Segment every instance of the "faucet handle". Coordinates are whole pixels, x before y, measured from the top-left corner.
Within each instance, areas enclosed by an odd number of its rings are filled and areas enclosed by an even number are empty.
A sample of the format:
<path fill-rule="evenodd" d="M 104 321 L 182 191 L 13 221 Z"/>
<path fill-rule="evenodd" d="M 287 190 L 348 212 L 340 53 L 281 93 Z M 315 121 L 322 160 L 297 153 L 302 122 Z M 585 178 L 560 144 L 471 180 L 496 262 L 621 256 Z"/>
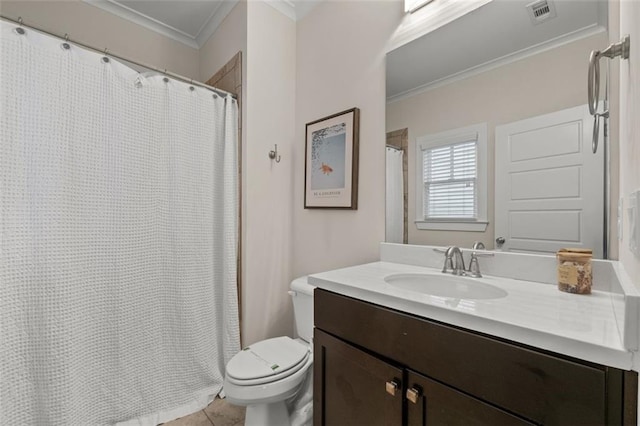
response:
<path fill-rule="evenodd" d="M 482 252 L 478 252 L 472 251 L 468 269 L 467 271 L 469 276 L 476 278 L 482 278 L 478 261 L 478 257 L 493 257 L 495 253 Z"/>
<path fill-rule="evenodd" d="M 472 253 L 472 257 L 494 257 L 494 253 L 490 252 L 486 252 L 480 251 L 481 252 L 473 251 Z"/>
<path fill-rule="evenodd" d="M 479 263 L 477 258 L 477 254 L 475 251 L 471 253 L 471 256 L 469 264 L 468 272 L 471 277 L 477 278 L 481 278 L 482 276 L 480 270 Z"/>

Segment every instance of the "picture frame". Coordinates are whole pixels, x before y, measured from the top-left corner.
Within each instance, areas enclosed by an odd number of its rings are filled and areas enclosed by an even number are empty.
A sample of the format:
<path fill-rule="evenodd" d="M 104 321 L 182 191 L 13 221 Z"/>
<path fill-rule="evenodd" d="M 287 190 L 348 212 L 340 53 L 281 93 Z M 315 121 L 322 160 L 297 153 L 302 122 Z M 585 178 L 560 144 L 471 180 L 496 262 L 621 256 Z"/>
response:
<path fill-rule="evenodd" d="M 306 124 L 305 151 L 305 187 L 304 208 L 346 209 L 357 210 L 358 188 L 359 130 L 359 108 L 352 108 Z"/>

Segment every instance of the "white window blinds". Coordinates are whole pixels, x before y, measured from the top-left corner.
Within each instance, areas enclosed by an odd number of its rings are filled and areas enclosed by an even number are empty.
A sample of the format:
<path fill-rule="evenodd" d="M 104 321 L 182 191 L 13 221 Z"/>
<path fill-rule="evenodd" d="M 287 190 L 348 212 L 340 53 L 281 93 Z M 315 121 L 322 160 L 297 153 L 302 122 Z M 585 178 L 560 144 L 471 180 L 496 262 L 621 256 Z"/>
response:
<path fill-rule="evenodd" d="M 423 149 L 424 219 L 445 219 L 449 218 L 464 219 L 474 219 L 478 218 L 477 151 L 477 142 L 476 137 L 472 140 L 467 139 L 431 148 Z"/>

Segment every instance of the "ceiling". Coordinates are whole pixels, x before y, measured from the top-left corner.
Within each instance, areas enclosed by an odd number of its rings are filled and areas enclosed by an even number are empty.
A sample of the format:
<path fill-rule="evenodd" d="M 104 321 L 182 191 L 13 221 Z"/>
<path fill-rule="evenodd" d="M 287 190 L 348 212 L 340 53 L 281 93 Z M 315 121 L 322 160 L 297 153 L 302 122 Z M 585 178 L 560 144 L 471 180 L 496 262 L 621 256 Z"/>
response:
<path fill-rule="evenodd" d="M 516 59 L 556 44 L 606 29 L 607 15 L 607 1 L 585 0 L 552 0 L 557 15 L 534 25 L 526 8 L 533 0 L 495 0 L 470 13 L 388 53 L 387 58 L 387 99 L 391 101 L 403 98 L 451 80 L 452 76 L 460 76 L 470 72 L 488 68 L 502 62 Z"/>
<path fill-rule="evenodd" d="M 238 0 L 84 0 L 85 2 L 183 43 L 194 48 L 200 48 L 211 36 L 229 13 L 238 2 Z M 266 0 L 265 2 L 292 19 L 299 19 L 305 15 L 317 4 L 319 0 Z"/>

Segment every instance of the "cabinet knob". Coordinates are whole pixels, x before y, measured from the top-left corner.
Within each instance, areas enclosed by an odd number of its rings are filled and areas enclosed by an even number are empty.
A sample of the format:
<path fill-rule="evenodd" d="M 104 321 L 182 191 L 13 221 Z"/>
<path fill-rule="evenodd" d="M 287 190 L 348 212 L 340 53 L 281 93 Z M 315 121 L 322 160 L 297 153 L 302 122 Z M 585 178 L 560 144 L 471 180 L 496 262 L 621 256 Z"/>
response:
<path fill-rule="evenodd" d="M 416 404 L 418 400 L 421 396 L 422 392 L 421 393 L 421 388 L 417 386 L 414 386 L 406 391 L 406 398 L 411 402 L 415 404 Z"/>
<path fill-rule="evenodd" d="M 395 396 L 400 387 L 400 382 L 396 379 L 392 379 L 394 380 L 387 381 L 386 384 L 386 392 L 392 396 Z"/>

